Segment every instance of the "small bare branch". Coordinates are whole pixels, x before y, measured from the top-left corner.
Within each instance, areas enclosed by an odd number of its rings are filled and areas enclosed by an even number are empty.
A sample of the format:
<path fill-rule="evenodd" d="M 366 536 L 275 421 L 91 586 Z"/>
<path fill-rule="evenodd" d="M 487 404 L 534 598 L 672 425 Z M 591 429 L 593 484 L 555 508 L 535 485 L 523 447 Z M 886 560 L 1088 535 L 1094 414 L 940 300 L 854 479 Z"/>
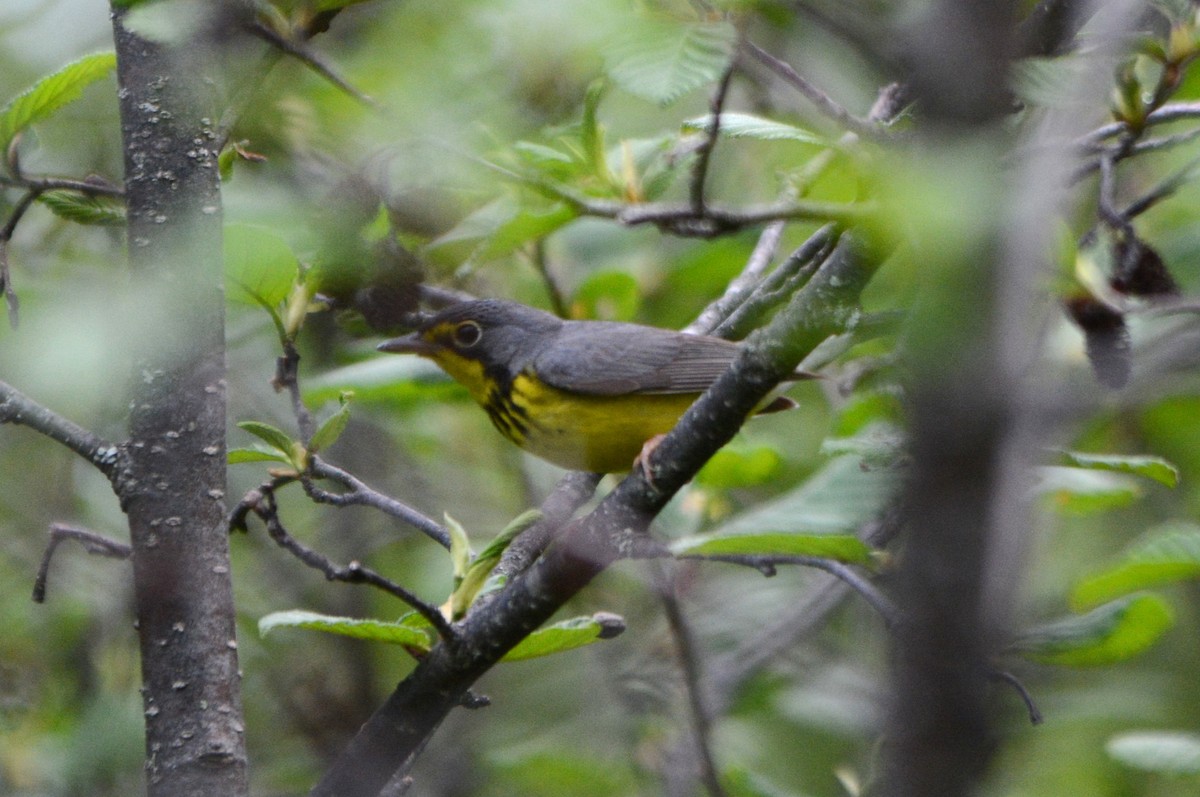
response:
<path fill-rule="evenodd" d="M 993 670 L 989 674 L 989 679 L 1004 683 L 1014 689 L 1025 704 L 1031 724 L 1038 725 L 1042 723 L 1044 718 L 1032 697 L 1021 681 L 1012 674 L 1005 671 Z"/>
<path fill-rule="evenodd" d="M 355 560 L 344 566 L 339 566 L 323 555 L 300 542 L 289 534 L 279 518 L 277 503 L 273 492 L 266 492 L 252 511 L 263 520 L 271 539 L 306 565 L 323 573 L 327 580 L 370 585 L 387 592 L 410 606 L 429 622 L 444 640 L 456 639 L 457 634 L 439 610 L 400 585 L 384 577 Z"/>
<path fill-rule="evenodd" d="M 300 478 L 306 493 L 315 501 L 336 506 L 361 505 L 375 508 L 408 524 L 448 549 L 450 545 L 449 533 L 443 526 L 412 507 L 375 490 L 351 474 L 314 456 L 311 459 L 309 474 L 320 479 L 329 479 L 348 489 L 346 493 L 333 493 L 317 487 L 307 475 Z"/>
<path fill-rule="evenodd" d="M 0 424 L 9 423 L 26 426 L 64 445 L 85 459 L 112 480 L 115 474 L 122 455 L 118 447 L 69 420 L 42 406 L 4 382 L 0 380 Z"/>
<path fill-rule="evenodd" d="M 689 714 L 695 751 L 700 763 L 700 778 L 711 797 L 726 797 L 726 793 L 721 784 L 711 744 L 712 714 L 705 700 L 704 687 L 705 681 L 699 655 L 692 630 L 685 616 L 677 594 L 677 583 L 674 572 L 662 563 L 655 563 L 655 582 L 674 641 L 688 700 Z"/>
<path fill-rule="evenodd" d="M 811 102 L 823 114 L 850 132 L 865 139 L 874 140 L 890 140 L 893 136 L 873 122 L 856 117 L 809 81 L 799 74 L 791 65 L 777 58 L 751 42 L 745 41 L 741 48 L 757 61 L 783 79 Z"/>
<path fill-rule="evenodd" d="M 703 215 L 705 207 L 705 185 L 712 153 L 719 137 L 720 119 L 736 65 L 735 58 L 726 67 L 719 81 L 710 104 L 711 122 L 706 131 L 703 140 L 696 150 L 696 159 L 693 165 L 689 190 L 690 208 L 698 216 Z"/>
<path fill-rule="evenodd" d="M 287 38 L 260 21 L 256 20 L 247 24 L 248 32 L 286 54 L 295 58 L 331 83 L 349 96 L 368 107 L 378 110 L 379 106 L 374 99 L 357 88 L 342 76 L 318 53 L 304 43 Z"/>
<path fill-rule="evenodd" d="M 33 601 L 42 604 L 45 600 L 50 564 L 56 549 L 63 541 L 72 540 L 79 542 L 89 554 L 119 559 L 129 559 L 133 550 L 129 545 L 112 540 L 90 530 L 54 523 L 49 530 L 49 540 L 36 576 L 32 594 Z"/>

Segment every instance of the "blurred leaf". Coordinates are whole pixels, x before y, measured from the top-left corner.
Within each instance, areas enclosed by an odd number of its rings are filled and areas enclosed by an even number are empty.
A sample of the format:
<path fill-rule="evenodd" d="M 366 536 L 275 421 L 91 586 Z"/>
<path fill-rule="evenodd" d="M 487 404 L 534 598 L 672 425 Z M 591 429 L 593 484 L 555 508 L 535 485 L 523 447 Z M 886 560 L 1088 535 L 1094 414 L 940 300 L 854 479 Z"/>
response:
<path fill-rule="evenodd" d="M 501 661 L 507 662 L 520 661 L 572 650 L 614 636 L 611 615 L 595 615 L 578 617 L 562 621 L 533 632 L 506 654 Z"/>
<path fill-rule="evenodd" d="M 724 22 L 679 23 L 661 19 L 644 19 L 626 37 L 612 45 L 605 54 L 606 68 L 610 77 L 626 91 L 660 105 L 668 105 L 684 94 L 717 79 L 728 64 L 736 39 L 736 31 L 731 24 Z"/>
<path fill-rule="evenodd" d="M 253 421 L 238 422 L 237 426 L 245 431 L 258 437 L 271 446 L 289 457 L 292 452 L 295 441 L 285 432 L 269 424 Z"/>
<path fill-rule="evenodd" d="M 1135 501 L 1141 494 L 1140 486 L 1126 475 L 1088 469 L 1054 466 L 1045 466 L 1037 469 L 1039 479 L 1035 489 L 1037 493 L 1050 499 L 1051 505 L 1061 511 L 1073 514 L 1089 514 L 1126 506 Z"/>
<path fill-rule="evenodd" d="M 631 321 L 636 315 L 640 306 L 641 292 L 636 279 L 625 271 L 606 270 L 593 273 L 578 287 L 571 302 L 570 309 L 572 317 L 578 319 L 595 319 L 615 321 Z"/>
<path fill-rule="evenodd" d="M 562 739 L 565 749 L 513 755 L 509 750 L 498 754 L 499 744 L 488 749 L 491 765 L 503 779 L 504 786 L 511 790 L 506 793 L 525 797 L 608 797 L 639 794 L 631 762 L 623 759 L 607 760 L 590 756 L 586 748 L 572 747 L 569 739 Z"/>
<path fill-rule="evenodd" d="M 806 534 L 855 532 L 861 524 L 878 516 L 888 503 L 898 482 L 895 471 L 863 469 L 857 456 L 843 456 L 831 461 L 796 489 L 772 501 L 737 516 L 714 529 L 712 534 L 724 537 L 739 534 L 761 534 L 765 528 L 775 533 L 801 533 Z"/>
<path fill-rule="evenodd" d="M 1200 734 L 1189 732 L 1151 731 L 1138 731 L 1119 734 L 1110 738 L 1105 746 L 1106 753 L 1116 761 L 1136 769 L 1168 775 L 1191 775 L 1200 774 Z"/>
<path fill-rule="evenodd" d="M 1089 666 L 1106 665 L 1128 660 L 1152 646 L 1174 622 L 1174 615 L 1169 605 L 1159 596 L 1146 593 L 1123 598 L 1103 605 L 1084 615 L 1072 617 L 1024 631 L 1012 646 L 1025 657 L 1041 663 L 1074 666 Z"/>
<path fill-rule="evenodd" d="M 865 564 L 871 560 L 871 549 L 855 536 L 846 534 L 824 533 L 813 534 L 764 532 L 757 534 L 740 533 L 736 534 L 720 534 L 710 533 L 683 537 L 673 541 L 669 547 L 673 554 L 680 557 L 695 556 L 802 556 L 828 559 L 855 564 Z"/>
<path fill-rule="evenodd" d="M 31 87 L 10 101 L 0 112 L 0 152 L 6 152 L 13 138 L 24 129 L 48 118 L 55 112 L 80 97 L 84 88 L 107 75 L 116 65 L 115 53 L 105 52 L 82 57 L 40 80 Z"/>
<path fill-rule="evenodd" d="M 315 0 L 314 9 L 317 11 L 328 11 L 340 9 L 357 4 L 371 1 L 369 0 Z"/>
<path fill-rule="evenodd" d="M 1093 68 L 1090 61 L 1078 55 L 1073 54 L 1053 57 L 1032 57 L 1021 59 L 1013 64 L 1011 81 L 1013 90 L 1019 99 L 1033 105 L 1052 107 L 1062 107 L 1079 101 L 1076 89 L 1082 74 Z"/>
<path fill-rule="evenodd" d="M 220 8 L 206 0 L 149 0 L 143 3 L 139 0 L 137 6 L 124 17 L 123 26 L 143 39 L 162 45 L 172 45 L 183 44 L 204 33 L 204 26 L 213 21 L 213 16 Z M 129 2 L 127 6 L 134 6 L 134 2 Z"/>
<path fill-rule="evenodd" d="M 428 632 L 404 623 L 331 616 L 302 610 L 289 610 L 272 613 L 260 619 L 258 626 L 260 635 L 264 636 L 279 628 L 301 628 L 391 644 L 399 644 L 418 651 L 428 651 L 432 645 L 432 639 Z"/>
<path fill-rule="evenodd" d="M 738 449 L 724 448 L 719 451 L 709 460 L 695 477 L 695 482 L 698 486 L 715 489 L 732 489 L 758 486 L 766 483 L 777 475 L 782 461 L 779 453 L 775 448 L 768 446 L 759 446 L 751 449 Z"/>
<path fill-rule="evenodd" d="M 1064 451 L 1062 455 L 1067 464 L 1080 468 L 1129 473 L 1157 481 L 1171 488 L 1177 487 L 1179 480 L 1179 470 L 1172 464 L 1163 458 L 1154 456 L 1132 456 L 1109 454 L 1098 454 Z"/>
<path fill-rule="evenodd" d="M 781 788 L 761 775 L 743 767 L 732 767 L 723 773 L 723 781 L 727 794 L 731 797 L 802 797 L 801 793 Z"/>
<path fill-rule="evenodd" d="M 473 258 L 480 261 L 492 260 L 509 254 L 548 235 L 576 218 L 579 214 L 576 210 L 562 203 L 554 203 L 548 208 L 534 209 L 522 208 L 513 216 L 501 223 L 488 237 L 485 244 L 473 254 Z"/>
<path fill-rule="evenodd" d="M 876 421 L 859 430 L 850 437 L 827 438 L 821 443 L 820 454 L 828 456 L 854 455 L 867 465 L 874 467 L 887 467 L 893 465 L 904 456 L 905 435 L 900 427 L 889 421 Z"/>
<path fill-rule="evenodd" d="M 840 410 L 831 433 L 835 437 L 845 438 L 850 437 L 875 422 L 880 421 L 890 422 L 898 426 L 902 420 L 904 412 L 900 401 L 895 393 L 879 391 L 864 391 L 855 393 Z"/>
<path fill-rule="evenodd" d="M 391 404 L 402 404 L 428 400 L 447 400 L 453 397 L 468 398 L 467 392 L 431 362 L 416 356 L 398 356 L 392 355 L 375 355 L 369 359 L 330 370 L 304 382 L 303 391 L 304 400 L 315 405 L 335 399 L 344 392 L 353 391 L 357 404 L 385 402 Z"/>
<path fill-rule="evenodd" d="M 297 258 L 285 241 L 275 233 L 264 228 L 240 224 L 227 224 L 224 230 L 225 279 L 231 287 L 230 296 L 243 303 L 274 308 L 285 300 L 296 282 L 299 271 Z"/>
<path fill-rule="evenodd" d="M 1076 585 L 1071 594 L 1072 609 L 1081 610 L 1145 588 L 1200 578 L 1200 526 L 1188 523 L 1176 523 L 1162 526 L 1137 547 L 1127 552 L 1119 563 L 1085 579 Z"/>
<path fill-rule="evenodd" d="M 787 140 L 810 144 L 828 146 L 830 142 L 814 133 L 799 127 L 746 113 L 732 112 L 723 112 L 720 116 L 719 135 L 731 138 L 747 138 L 761 140 Z M 712 126 L 712 114 L 683 121 L 682 128 L 685 132 L 696 133 L 706 133 Z"/>
<path fill-rule="evenodd" d="M 99 196 L 89 196 L 71 191 L 48 191 L 38 196 L 38 201 L 51 210 L 55 215 L 67 220 L 86 225 L 105 226 L 120 226 L 125 224 L 126 218 L 124 203 L 115 197 Z"/>

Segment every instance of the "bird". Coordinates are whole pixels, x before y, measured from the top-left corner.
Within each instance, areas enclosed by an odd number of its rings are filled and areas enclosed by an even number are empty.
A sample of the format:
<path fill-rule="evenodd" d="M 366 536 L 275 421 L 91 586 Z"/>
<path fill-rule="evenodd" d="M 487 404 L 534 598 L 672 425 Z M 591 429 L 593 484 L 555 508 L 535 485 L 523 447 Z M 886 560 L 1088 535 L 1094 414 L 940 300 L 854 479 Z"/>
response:
<path fill-rule="evenodd" d="M 382 352 L 415 354 L 431 360 L 469 392 L 501 434 L 527 452 L 566 469 L 608 473 L 628 471 L 653 442 L 670 430 L 694 401 L 727 369 L 742 349 L 739 344 L 716 337 L 686 333 L 633 323 L 564 319 L 542 310 L 499 298 L 456 302 L 425 319 L 412 333 L 383 342 L 376 347 Z M 796 406 L 790 399 L 780 398 L 756 410 L 760 413 Z M 809 374 L 797 372 L 793 378 L 809 378 Z"/>

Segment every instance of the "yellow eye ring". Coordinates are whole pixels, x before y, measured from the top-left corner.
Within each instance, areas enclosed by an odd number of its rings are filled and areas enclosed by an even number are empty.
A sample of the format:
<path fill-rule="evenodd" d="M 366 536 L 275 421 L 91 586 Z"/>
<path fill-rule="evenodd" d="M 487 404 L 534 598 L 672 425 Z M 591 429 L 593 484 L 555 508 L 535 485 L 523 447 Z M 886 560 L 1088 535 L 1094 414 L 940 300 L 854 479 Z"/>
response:
<path fill-rule="evenodd" d="M 455 327 L 452 334 L 454 343 L 459 347 L 464 349 L 468 349 L 478 344 L 482 338 L 482 330 L 479 324 L 473 321 L 464 321 Z"/>

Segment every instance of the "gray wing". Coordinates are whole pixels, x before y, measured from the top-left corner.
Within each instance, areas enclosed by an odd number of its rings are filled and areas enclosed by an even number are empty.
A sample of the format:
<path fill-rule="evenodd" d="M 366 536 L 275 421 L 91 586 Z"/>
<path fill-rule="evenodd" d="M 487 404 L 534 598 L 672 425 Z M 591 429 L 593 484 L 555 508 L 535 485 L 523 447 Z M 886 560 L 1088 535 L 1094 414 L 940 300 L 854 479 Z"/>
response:
<path fill-rule="evenodd" d="M 533 359 L 533 364 L 541 378 L 552 386 L 575 393 L 609 396 L 637 393 L 694 393 L 703 391 L 726 370 L 739 351 L 739 345 L 721 339 L 629 324 L 602 322 L 566 324 L 554 341 Z"/>

